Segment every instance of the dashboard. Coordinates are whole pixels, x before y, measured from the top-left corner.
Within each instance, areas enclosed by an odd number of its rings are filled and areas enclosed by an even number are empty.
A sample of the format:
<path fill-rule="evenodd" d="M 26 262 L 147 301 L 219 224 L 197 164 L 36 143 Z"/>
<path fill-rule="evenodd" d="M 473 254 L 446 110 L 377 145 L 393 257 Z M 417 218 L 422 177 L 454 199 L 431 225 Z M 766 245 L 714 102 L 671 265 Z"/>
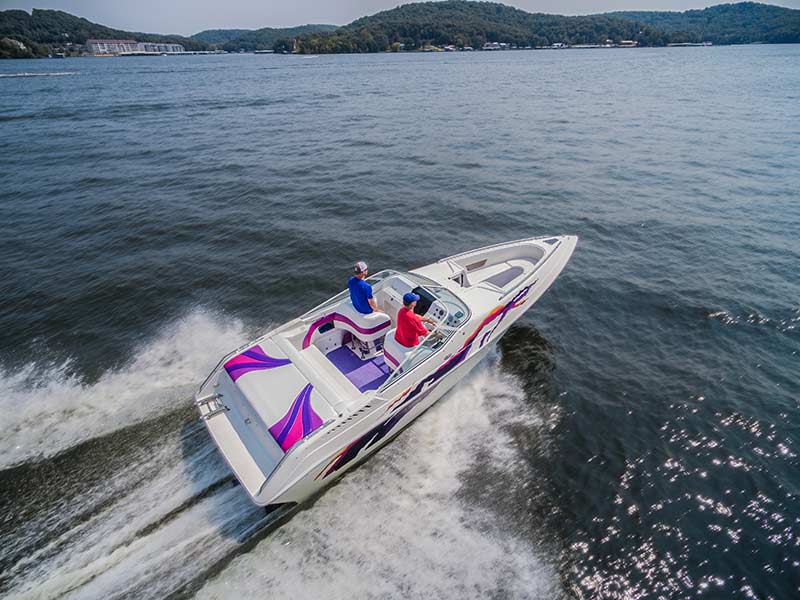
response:
<path fill-rule="evenodd" d="M 421 297 L 415 308 L 415 313 L 422 315 L 428 314 L 438 322 L 443 323 L 450 327 L 458 327 L 465 319 L 465 313 L 462 307 L 453 302 L 449 302 L 445 299 L 437 297 L 423 287 L 420 286 L 411 291 Z"/>
<path fill-rule="evenodd" d="M 412 289 L 408 281 L 402 277 L 392 278 L 383 290 L 385 309 L 396 312 L 402 305 L 402 295 L 409 290 L 421 297 L 415 308 L 415 313 L 421 316 L 428 316 L 449 327 L 459 327 L 467 319 L 466 310 L 463 305 L 448 293 L 438 297 L 423 286 L 417 286 Z"/>

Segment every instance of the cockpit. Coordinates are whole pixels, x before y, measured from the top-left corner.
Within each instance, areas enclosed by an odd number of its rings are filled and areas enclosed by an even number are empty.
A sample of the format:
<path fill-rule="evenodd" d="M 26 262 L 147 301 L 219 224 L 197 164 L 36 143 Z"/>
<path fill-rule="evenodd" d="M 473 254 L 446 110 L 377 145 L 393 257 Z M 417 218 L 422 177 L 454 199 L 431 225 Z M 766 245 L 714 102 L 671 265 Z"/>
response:
<path fill-rule="evenodd" d="M 367 315 L 360 313 L 353 307 L 348 291 L 343 292 L 299 318 L 303 326 L 286 332 L 286 339 L 317 369 L 322 370 L 340 395 L 366 392 L 386 387 L 422 363 L 444 345 L 462 324 L 469 319 L 469 308 L 449 289 L 419 274 L 384 270 L 368 277 L 379 311 Z M 394 338 L 398 312 L 403 306 L 402 298 L 408 291 L 420 296 L 415 308 L 416 313 L 436 321 L 419 345 L 412 348 L 403 347 Z"/>

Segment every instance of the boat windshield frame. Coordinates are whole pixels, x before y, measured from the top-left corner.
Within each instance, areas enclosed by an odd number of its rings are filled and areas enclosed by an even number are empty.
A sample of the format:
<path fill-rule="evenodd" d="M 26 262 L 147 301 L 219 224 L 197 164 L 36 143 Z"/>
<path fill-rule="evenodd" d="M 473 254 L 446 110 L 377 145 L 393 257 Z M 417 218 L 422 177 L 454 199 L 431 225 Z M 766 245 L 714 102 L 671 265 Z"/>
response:
<path fill-rule="evenodd" d="M 448 300 L 448 303 L 443 302 L 448 313 L 439 322 L 425 337 L 392 373 L 376 392 L 379 397 L 386 389 L 425 362 L 440 351 L 462 326 L 470 320 L 472 313 L 468 305 L 447 287 L 417 273 L 400 272 L 394 271 L 391 275 L 397 274 L 405 277 L 437 294 L 437 300 Z M 454 327 L 445 324 L 450 312 L 449 303 L 455 303 L 463 313 L 459 324 Z"/>
<path fill-rule="evenodd" d="M 391 373 L 387 379 L 376 391 L 376 395 L 379 396 L 398 381 L 410 373 L 433 356 L 443 349 L 459 329 L 443 325 L 439 325 L 430 331 L 426 337 L 415 347 L 414 351 L 408 354 L 400 365 Z"/>

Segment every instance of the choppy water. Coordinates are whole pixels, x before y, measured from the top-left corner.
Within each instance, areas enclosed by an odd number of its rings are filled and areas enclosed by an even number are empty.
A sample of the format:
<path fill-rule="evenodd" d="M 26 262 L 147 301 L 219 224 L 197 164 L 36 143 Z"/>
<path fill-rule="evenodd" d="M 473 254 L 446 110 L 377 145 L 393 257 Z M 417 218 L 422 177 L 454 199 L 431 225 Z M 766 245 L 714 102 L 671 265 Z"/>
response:
<path fill-rule="evenodd" d="M 790 598 L 800 593 L 799 351 L 800 297 L 800 46 L 318 57 L 232 56 L 0 62 L 0 387 L 0 595 L 28 598 L 68 598 L 264 595 L 272 597 L 637 598 Z M 340 290 L 352 261 L 363 257 L 375 268 L 409 268 L 461 250 L 507 239 L 563 233 L 582 236 L 575 257 L 554 287 L 503 340 L 492 357 L 396 441 L 282 526 L 261 530 L 267 518 L 238 489 L 190 408 L 190 394 L 223 352 Z"/>

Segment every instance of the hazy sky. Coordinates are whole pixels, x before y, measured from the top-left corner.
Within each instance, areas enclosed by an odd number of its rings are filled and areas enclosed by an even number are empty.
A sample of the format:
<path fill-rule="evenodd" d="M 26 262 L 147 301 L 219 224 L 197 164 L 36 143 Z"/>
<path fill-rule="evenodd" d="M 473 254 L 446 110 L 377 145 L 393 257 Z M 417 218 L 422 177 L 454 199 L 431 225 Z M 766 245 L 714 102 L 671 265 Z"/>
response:
<path fill-rule="evenodd" d="M 266 26 L 281 27 L 310 23 L 345 24 L 357 18 L 406 3 L 402 0 L 153 0 L 43 0 L 31 2 L 23 0 L 0 0 L 0 9 L 19 8 L 30 11 L 31 7 L 59 9 L 111 27 L 128 30 L 158 33 L 174 33 L 189 35 L 205 29 L 226 28 L 242 28 L 253 29 Z M 504 3 L 532 12 L 545 12 L 561 14 L 588 14 L 617 10 L 682 10 L 705 7 L 733 0 L 706 1 L 702 0 L 505 0 Z M 800 9 L 800 0 L 777 0 L 769 3 Z"/>

